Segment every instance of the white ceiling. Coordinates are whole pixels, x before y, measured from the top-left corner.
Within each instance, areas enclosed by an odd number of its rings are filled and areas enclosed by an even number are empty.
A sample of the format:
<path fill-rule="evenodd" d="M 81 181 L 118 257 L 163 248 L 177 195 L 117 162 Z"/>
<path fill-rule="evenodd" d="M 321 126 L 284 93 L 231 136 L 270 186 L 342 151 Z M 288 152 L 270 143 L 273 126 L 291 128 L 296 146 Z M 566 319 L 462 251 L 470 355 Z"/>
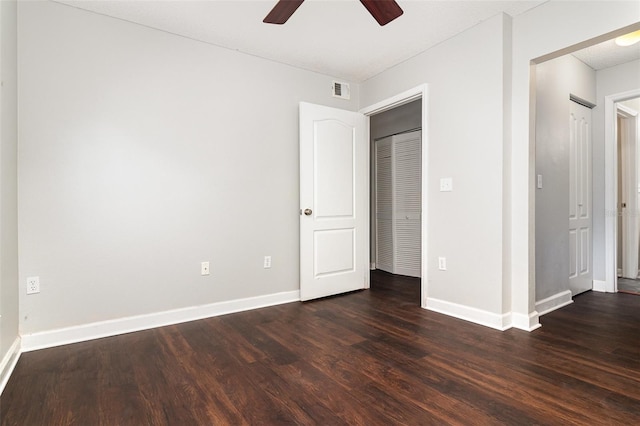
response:
<path fill-rule="evenodd" d="M 358 0 L 306 0 L 287 23 L 281 26 L 265 24 L 261 21 L 275 4 L 277 0 L 207 0 L 203 1 L 185 0 L 56 0 L 62 3 L 235 50 L 355 82 L 361 82 L 501 12 L 516 16 L 546 1 L 421 0 L 397 0 L 404 11 L 403 15 L 383 28 L 379 26 Z"/>
<path fill-rule="evenodd" d="M 201 41 L 355 82 L 361 82 L 483 21 L 503 12 L 515 16 L 547 1 L 421 0 L 397 0 L 404 11 L 403 15 L 384 27 L 380 27 L 358 0 L 307 0 L 283 26 L 264 24 L 262 20 L 278 0 L 53 0 L 68 5 L 143 25 Z M 627 47 L 617 47 L 613 39 L 572 53 L 580 60 L 594 69 L 598 70 L 640 59 L 640 44 Z"/>
<path fill-rule="evenodd" d="M 640 59 L 640 43 L 630 46 L 625 47 L 617 46 L 614 39 L 612 39 L 586 48 L 573 53 L 573 55 L 596 71 Z"/>

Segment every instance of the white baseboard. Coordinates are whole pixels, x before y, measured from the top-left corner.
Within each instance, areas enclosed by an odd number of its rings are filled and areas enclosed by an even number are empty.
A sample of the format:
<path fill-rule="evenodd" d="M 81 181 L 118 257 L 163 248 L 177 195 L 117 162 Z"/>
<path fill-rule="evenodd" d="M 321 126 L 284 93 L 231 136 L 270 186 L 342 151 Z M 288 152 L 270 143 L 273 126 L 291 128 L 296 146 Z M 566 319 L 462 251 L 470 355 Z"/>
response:
<path fill-rule="evenodd" d="M 376 264 L 375 262 L 371 262 L 369 268 L 370 266 L 370 270 L 375 270 L 376 268 Z"/>
<path fill-rule="evenodd" d="M 201 306 L 191 307 L 143 315 L 98 322 L 54 330 L 22 335 L 22 351 L 25 352 L 79 342 L 122 334 L 222 315 L 293 302 L 300 301 L 300 291 L 292 291 L 215 303 Z"/>
<path fill-rule="evenodd" d="M 555 310 L 573 303 L 571 291 L 570 290 L 566 290 L 539 301 L 535 303 L 536 310 L 540 316 L 544 315 Z"/>
<path fill-rule="evenodd" d="M 606 292 L 607 290 L 606 291 L 607 288 L 606 281 L 598 280 L 593 280 L 593 285 L 592 289 L 593 291 L 602 292 Z"/>
<path fill-rule="evenodd" d="M 21 355 L 21 339 L 18 335 L 0 363 L 0 394 L 2 393 Z"/>
<path fill-rule="evenodd" d="M 541 327 L 541 324 L 539 322 L 539 314 L 536 310 L 528 314 L 523 314 L 512 312 L 511 314 L 512 326 L 518 329 L 530 332 L 535 330 Z"/>
<path fill-rule="evenodd" d="M 454 317 L 499 330 L 503 331 L 511 327 L 511 314 L 497 314 L 487 311 L 471 307 L 441 300 L 432 298 L 427 298 L 426 305 L 426 309 Z"/>

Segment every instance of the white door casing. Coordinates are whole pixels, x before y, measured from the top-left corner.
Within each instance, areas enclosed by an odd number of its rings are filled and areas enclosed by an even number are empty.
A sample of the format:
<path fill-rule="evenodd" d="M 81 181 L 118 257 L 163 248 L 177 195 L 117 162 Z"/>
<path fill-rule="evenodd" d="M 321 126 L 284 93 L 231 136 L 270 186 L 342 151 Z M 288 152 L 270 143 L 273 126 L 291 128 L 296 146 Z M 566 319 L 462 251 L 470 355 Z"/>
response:
<path fill-rule="evenodd" d="M 617 105 L 618 114 L 621 118 L 621 126 L 617 129 L 621 142 L 622 200 L 618 200 L 618 204 L 621 208 L 622 230 L 622 277 L 636 279 L 638 275 L 638 254 L 640 242 L 638 195 L 639 188 L 637 166 L 638 158 L 636 132 L 636 121 L 637 113 L 621 105 Z"/>
<path fill-rule="evenodd" d="M 593 286 L 592 257 L 592 173 L 591 150 L 591 109 L 570 100 L 570 139 L 569 146 L 570 150 L 569 209 L 570 272 L 569 279 L 569 288 L 574 296 L 585 291 L 591 290 Z"/>
<path fill-rule="evenodd" d="M 363 114 L 301 102 L 300 108 L 300 281 L 301 300 L 308 300 L 351 291 L 368 287 L 369 272 L 368 263 L 368 213 L 366 208 L 369 146 L 368 142 L 367 119 Z"/>

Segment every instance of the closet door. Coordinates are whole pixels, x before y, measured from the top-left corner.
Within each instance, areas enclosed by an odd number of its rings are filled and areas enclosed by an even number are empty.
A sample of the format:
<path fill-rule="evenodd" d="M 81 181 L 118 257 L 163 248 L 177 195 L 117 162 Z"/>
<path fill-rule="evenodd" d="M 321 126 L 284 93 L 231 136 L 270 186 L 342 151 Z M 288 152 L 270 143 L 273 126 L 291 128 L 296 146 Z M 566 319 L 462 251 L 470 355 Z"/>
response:
<path fill-rule="evenodd" d="M 376 179 L 375 183 L 376 195 L 376 268 L 387 272 L 394 273 L 393 246 L 393 184 L 393 170 L 392 147 L 391 137 L 375 141 L 375 157 Z"/>
<path fill-rule="evenodd" d="M 407 276 L 420 277 L 421 273 L 421 131 L 393 136 L 393 189 L 394 197 L 393 201 L 394 273 Z"/>
<path fill-rule="evenodd" d="M 375 165 L 376 173 L 375 184 L 376 206 L 376 268 L 395 274 L 420 277 L 421 271 L 421 131 L 416 131 L 380 139 L 375 142 Z"/>

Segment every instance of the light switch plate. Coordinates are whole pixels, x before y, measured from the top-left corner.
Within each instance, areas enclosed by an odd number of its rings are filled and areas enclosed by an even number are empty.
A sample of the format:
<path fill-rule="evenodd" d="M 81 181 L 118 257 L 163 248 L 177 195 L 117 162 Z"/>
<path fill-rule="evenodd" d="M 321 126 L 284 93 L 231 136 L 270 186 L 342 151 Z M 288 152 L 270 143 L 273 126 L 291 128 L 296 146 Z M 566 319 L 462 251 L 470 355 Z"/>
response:
<path fill-rule="evenodd" d="M 450 192 L 453 190 L 452 179 L 453 178 L 441 178 L 440 181 L 440 192 Z"/>
<path fill-rule="evenodd" d="M 208 262 L 201 262 L 201 275 L 205 276 L 206 275 L 210 275 L 210 263 Z"/>

